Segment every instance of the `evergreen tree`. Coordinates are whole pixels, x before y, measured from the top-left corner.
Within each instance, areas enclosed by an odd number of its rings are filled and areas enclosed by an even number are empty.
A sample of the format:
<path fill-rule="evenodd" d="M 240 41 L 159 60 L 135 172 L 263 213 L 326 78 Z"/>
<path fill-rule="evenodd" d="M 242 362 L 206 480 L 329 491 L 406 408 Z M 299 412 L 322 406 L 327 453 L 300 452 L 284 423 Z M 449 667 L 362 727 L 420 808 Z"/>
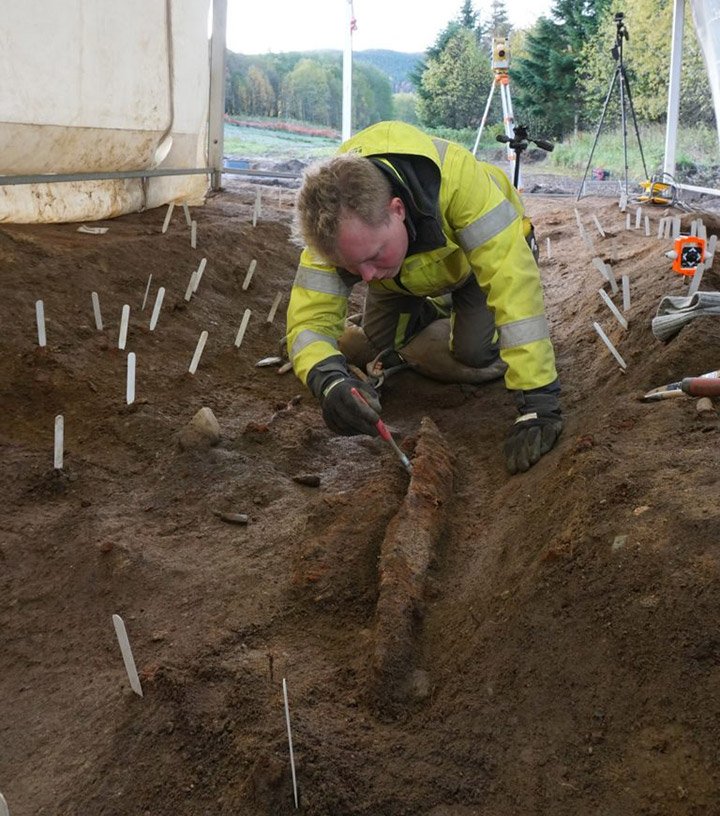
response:
<path fill-rule="evenodd" d="M 461 27 L 449 38 L 440 55 L 430 60 L 423 75 L 418 110 L 421 122 L 426 126 L 458 128 L 475 127 L 479 124 L 485 101 L 483 97 L 492 80 L 490 61 L 480 48 L 474 31 Z"/>
<path fill-rule="evenodd" d="M 509 37 L 512 30 L 512 26 L 509 20 L 505 0 L 492 0 L 490 11 L 489 21 L 485 29 L 486 33 L 490 38 L 497 37 Z"/>
<path fill-rule="evenodd" d="M 580 92 L 582 76 L 581 55 L 586 43 L 596 32 L 600 15 L 609 4 L 611 0 L 556 0 L 552 10 L 552 20 L 542 16 L 526 36 L 524 54 L 516 56 L 510 70 L 517 108 L 516 118 L 532 128 L 534 132 L 545 137 L 559 139 L 572 130 L 586 123 Z"/>

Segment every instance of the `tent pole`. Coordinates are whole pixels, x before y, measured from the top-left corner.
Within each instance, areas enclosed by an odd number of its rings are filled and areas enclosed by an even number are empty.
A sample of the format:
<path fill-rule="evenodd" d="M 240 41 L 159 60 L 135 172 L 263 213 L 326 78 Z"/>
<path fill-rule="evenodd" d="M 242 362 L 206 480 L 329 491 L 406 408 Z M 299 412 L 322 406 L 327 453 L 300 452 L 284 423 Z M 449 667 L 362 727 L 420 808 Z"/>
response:
<path fill-rule="evenodd" d="M 668 95 L 667 117 L 663 173 L 674 179 L 676 164 L 677 130 L 678 129 L 683 35 L 685 0 L 674 0 L 673 9 L 673 16 L 670 71 Z"/>
<path fill-rule="evenodd" d="M 211 184 L 212 190 L 219 190 L 221 186 L 224 146 L 225 76 L 225 60 L 227 17 L 227 0 L 212 0 L 212 29 L 210 63 L 210 87 L 208 117 L 208 164 L 212 169 Z"/>

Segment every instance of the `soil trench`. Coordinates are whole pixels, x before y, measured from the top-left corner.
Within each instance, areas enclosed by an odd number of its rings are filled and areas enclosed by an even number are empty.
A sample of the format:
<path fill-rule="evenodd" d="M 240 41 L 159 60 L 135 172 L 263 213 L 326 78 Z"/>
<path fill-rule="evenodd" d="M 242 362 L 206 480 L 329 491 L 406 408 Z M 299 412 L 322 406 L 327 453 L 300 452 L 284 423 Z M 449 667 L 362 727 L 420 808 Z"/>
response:
<path fill-rule="evenodd" d="M 691 816 L 720 813 L 720 706 L 718 424 L 712 414 L 699 415 L 690 396 L 647 404 L 639 399 L 650 388 L 718 369 L 719 318 L 697 317 L 665 344 L 649 328 L 662 296 L 688 292 L 664 254 L 673 242 L 656 237 L 660 217 L 677 213 L 646 207 L 651 232 L 630 228 L 615 199 L 526 195 L 542 252 L 540 267 L 561 382 L 565 429 L 555 449 L 524 475 L 508 476 L 501 449 L 515 411 L 501 381 L 480 385 L 442 384 L 402 370 L 382 386 L 383 419 L 402 445 L 416 437 L 426 416 L 445 442 L 430 454 L 442 479 L 422 482 L 419 464 L 405 505 L 408 477 L 392 450 L 379 439 L 337 437 L 326 429 L 314 399 L 293 376 L 256 362 L 277 354 L 299 251 L 290 240 L 290 198 L 269 195 L 253 228 L 255 188 L 231 183 L 191 214 L 197 222 L 197 249 L 179 207 L 163 235 L 164 208 L 103 222 L 105 235 L 80 234 L 76 225 L 0 226 L 0 407 L 0 788 L 12 815 L 271 816 L 294 813 L 282 690 L 287 680 L 301 812 L 317 816 L 515 816 L 519 814 Z M 218 445 L 179 447 L 180 433 L 203 406 L 211 409 L 221 427 Z M 623 310 L 592 257 L 606 262 L 617 281 L 628 275 L 631 299 L 623 329 L 597 292 L 602 287 Z M 142 700 L 128 688 L 111 615 L 123 616 L 143 686 Z M 53 469 L 54 423 L 64 416 L 63 473 Z M 136 353 L 136 401 L 126 406 L 127 355 Z M 47 347 L 38 348 L 34 302 L 44 302 Z M 592 326 L 598 322 L 628 364 L 622 371 Z M 684 230 L 700 214 L 711 234 L 719 232 L 716 215 L 681 212 Z M 167 289 L 156 327 L 149 330 L 150 313 L 159 287 Z M 197 291 L 186 301 L 187 284 L 204 257 L 207 262 Z M 131 307 L 126 349 L 117 348 L 124 305 Z M 187 371 L 203 331 L 209 334 L 196 373 Z M 704 272 L 702 290 L 718 289 L 717 264 Z M 234 344 L 246 308 L 252 313 L 240 348 Z M 104 328 L 95 327 L 91 292 L 97 292 Z M 245 524 L 228 524 L 221 515 L 248 516 Z M 249 286 L 242 288 L 252 260 L 258 262 Z M 149 304 L 141 308 L 150 273 Z"/>

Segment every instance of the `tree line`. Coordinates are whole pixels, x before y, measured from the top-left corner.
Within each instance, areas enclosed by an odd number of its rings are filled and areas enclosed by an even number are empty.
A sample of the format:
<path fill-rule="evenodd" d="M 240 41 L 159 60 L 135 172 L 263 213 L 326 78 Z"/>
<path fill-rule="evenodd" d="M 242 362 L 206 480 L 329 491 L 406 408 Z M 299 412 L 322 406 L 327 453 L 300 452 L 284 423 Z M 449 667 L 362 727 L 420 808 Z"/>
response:
<path fill-rule="evenodd" d="M 617 111 L 620 96 L 618 87 L 609 95 L 610 83 L 619 63 L 612 52 L 620 39 L 624 66 L 636 114 L 643 123 L 662 122 L 666 113 L 673 0 L 634 0 L 623 16 L 621 30 L 611 0 L 555 0 L 549 17 L 541 17 L 530 29 L 513 31 L 504 0 L 493 0 L 485 22 L 470 0 L 464 0 L 459 12 L 442 30 L 409 77 L 413 94 L 393 94 L 390 77 L 371 65 L 355 60 L 353 68 L 353 123 L 356 130 L 383 119 L 402 118 L 432 129 L 478 128 L 495 76 L 491 64 L 492 38 L 507 37 L 510 51 L 510 78 L 515 120 L 527 126 L 534 135 L 560 140 L 568 134 L 596 125 L 607 98 L 607 123 Z M 339 130 L 342 119 L 342 55 L 334 51 L 253 56 L 228 54 L 226 109 L 229 114 L 299 119 Z M 714 110 L 706 71 L 688 10 L 684 39 L 680 121 L 688 125 L 714 124 Z M 498 109 L 491 111 L 491 121 L 502 121 Z M 501 106 L 498 93 L 492 105 Z"/>

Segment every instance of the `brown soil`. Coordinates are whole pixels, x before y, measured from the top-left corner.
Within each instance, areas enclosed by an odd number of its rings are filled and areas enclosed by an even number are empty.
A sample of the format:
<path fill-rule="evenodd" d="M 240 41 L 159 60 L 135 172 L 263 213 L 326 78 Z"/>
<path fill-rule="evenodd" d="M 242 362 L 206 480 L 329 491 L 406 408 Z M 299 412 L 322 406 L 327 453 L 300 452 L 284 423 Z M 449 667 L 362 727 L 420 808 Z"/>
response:
<path fill-rule="evenodd" d="M 270 194 L 256 228 L 251 227 L 254 193 L 238 185 L 197 209 L 198 249 L 192 251 L 181 209 L 161 235 L 165 209 L 118 218 L 103 236 L 78 233 L 75 225 L 1 227 L 0 382 L 2 453 L 0 531 L 0 786 L 13 816 L 291 814 L 294 810 L 281 681 L 288 684 L 301 812 L 318 816 L 687 815 L 720 813 L 720 613 L 717 422 L 700 418 L 690 397 L 646 405 L 637 398 L 653 386 L 719 368 L 720 323 L 711 317 L 694 320 L 667 346 L 654 339 L 648 326 L 662 295 L 684 291 L 663 253 L 668 244 L 624 228 L 625 219 L 612 199 L 527 197 L 543 251 L 550 236 L 553 254 L 540 260 L 564 393 L 566 428 L 556 449 L 525 475 L 507 476 L 501 448 L 514 411 L 501 383 L 475 387 L 436 384 L 413 373 L 399 373 L 383 387 L 384 419 L 411 452 L 424 417 L 432 419 L 452 456 L 453 485 L 426 574 L 412 606 L 412 645 L 403 695 L 385 688 L 377 664 L 378 560 L 389 528 L 399 533 L 409 478 L 388 446 L 371 438 L 339 438 L 326 431 L 315 402 L 292 375 L 254 366 L 260 358 L 276 354 L 298 251 L 288 240 L 289 204 Z M 628 332 L 618 327 L 597 294 L 602 281 L 576 228 L 576 205 L 600 255 L 632 281 Z M 177 435 L 203 405 L 213 409 L 223 433 L 216 447 L 180 450 Z M 125 353 L 117 349 L 118 324 L 123 303 L 132 307 L 127 350 L 137 352 L 137 402 L 125 406 Z M 143 684 L 143 699 L 130 691 L 110 617 L 124 617 Z M 53 422 L 64 414 L 66 449 L 63 472 L 53 471 Z M 594 333 L 592 321 L 600 321 L 629 364 L 625 375 Z M 44 299 L 49 346 L 37 347 L 33 303 Z M 157 330 L 148 332 L 149 311 L 158 285 L 168 288 Z M 191 303 L 183 301 L 188 278 L 203 256 L 208 265 Z M 186 372 L 202 329 L 210 336 L 196 375 Z M 254 312 L 241 349 L 232 346 L 245 307 Z M 90 291 L 99 293 L 106 329 L 95 330 Z M 248 514 L 247 526 L 224 523 L 215 511 Z M 278 290 L 285 294 L 273 324 L 265 320 Z M 259 263 L 248 291 L 241 286 L 252 257 Z M 149 273 L 153 279 L 149 306 L 139 311 Z M 602 240 L 590 218 L 594 212 L 609 234 Z M 718 288 L 717 274 L 710 272 L 703 288 Z"/>

